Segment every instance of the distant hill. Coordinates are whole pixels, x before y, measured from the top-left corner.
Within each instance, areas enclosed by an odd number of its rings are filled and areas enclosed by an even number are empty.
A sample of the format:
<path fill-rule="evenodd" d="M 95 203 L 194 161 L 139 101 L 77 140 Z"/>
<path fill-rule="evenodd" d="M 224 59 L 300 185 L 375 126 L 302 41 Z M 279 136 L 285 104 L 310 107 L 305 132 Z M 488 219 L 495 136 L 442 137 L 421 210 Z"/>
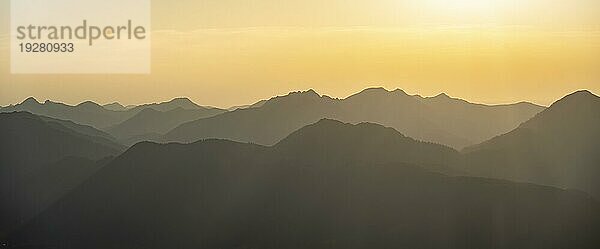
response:
<path fill-rule="evenodd" d="M 207 108 L 199 106 L 185 98 L 179 98 L 166 102 L 142 105 L 123 109 L 121 104 L 116 105 L 112 104 L 106 108 L 91 101 L 87 101 L 74 106 L 48 101 L 41 103 L 33 98 L 29 98 L 21 103 L 16 105 L 0 108 L 0 112 L 26 111 L 36 114 L 59 119 L 72 121 L 79 124 L 88 125 L 92 126 L 98 129 L 104 129 L 118 124 L 125 121 L 145 109 L 151 108 L 160 111 L 168 111 L 180 108 L 188 110 L 206 110 L 211 113 L 216 110 L 213 108 Z"/>
<path fill-rule="evenodd" d="M 163 134 L 183 123 L 202 118 L 216 115 L 224 112 L 223 110 L 217 109 L 207 109 L 203 108 L 193 109 L 184 109 L 180 107 L 167 111 L 159 111 L 151 107 L 139 111 L 137 114 L 121 123 L 107 129 L 108 132 L 119 139 L 123 144 L 129 145 L 153 137 L 160 137 L 160 134 Z"/>
<path fill-rule="evenodd" d="M 304 92 L 295 92 L 288 95 L 273 98 L 254 108 L 240 109 L 212 117 L 189 122 L 181 125 L 164 136 L 163 141 L 191 142 L 206 138 L 221 138 L 244 142 L 252 142 L 265 145 L 272 145 L 299 128 L 323 118 L 329 118 L 353 123 L 370 122 L 392 127 L 404 134 L 415 139 L 447 145 L 457 149 L 482 142 L 493 137 L 510 131 L 542 110 L 543 107 L 527 103 L 491 106 L 470 103 L 463 100 L 451 98 L 444 94 L 430 98 L 408 95 L 400 90 L 388 91 L 382 88 L 371 88 L 344 99 L 335 99 L 325 96 L 321 96 L 312 90 Z"/>
<path fill-rule="evenodd" d="M 436 144 L 421 142 L 405 136 L 392 128 L 370 123 L 362 123 L 355 125 L 340 122 L 335 120 L 323 119 L 316 123 L 304 127 L 290 135 L 272 147 L 282 159 L 308 165 L 315 164 L 328 164 L 375 163 L 382 164 L 399 162 L 419 165 L 423 168 L 448 174 L 456 174 L 455 165 L 460 162 L 460 153 L 448 147 Z"/>
<path fill-rule="evenodd" d="M 569 95 L 553 104 L 547 109 L 509 133 L 497 137 L 479 145 L 468 148 L 464 150 L 468 166 L 467 170 L 474 174 L 483 176 L 529 182 L 565 188 L 571 188 L 583 190 L 600 199 L 600 149 L 600 98 L 587 91 L 580 91 Z"/>
<path fill-rule="evenodd" d="M 158 144 L 146 142 L 138 143 L 105 166 L 86 182 L 10 237 L 6 243 L 16 248 L 31 244 L 39 248 L 199 248 L 474 248 L 595 248 L 599 245 L 595 232 L 600 224 L 600 206 L 584 194 L 528 184 L 518 184 L 507 181 L 462 177 L 451 177 L 425 170 L 410 163 L 437 160 L 456 153 L 446 147 L 418 142 L 382 126 L 369 124 L 351 125 L 329 120 L 322 120 L 296 132 L 273 147 L 219 140 L 207 140 L 189 144 Z M 355 161 L 345 158 L 364 158 Z"/>
<path fill-rule="evenodd" d="M 107 157 L 117 155 L 123 151 L 124 147 L 98 134 L 105 134 L 100 131 L 93 131 L 93 128 L 74 124 L 70 122 L 41 117 L 25 112 L 0 113 L 0 141 L 1 145 L 0 156 L 2 163 L 0 167 L 0 201 L 2 208 L 0 215 L 0 237 L 8 231 L 23 223 L 45 208 L 79 182 L 83 180 L 96 171 L 95 161 Z M 62 161 L 66 158 L 79 158 L 74 160 Z"/>
<path fill-rule="evenodd" d="M 128 109 L 128 108 L 124 106 L 117 102 L 113 102 L 115 103 L 105 104 L 107 105 L 102 105 L 102 107 L 108 110 L 115 111 L 124 111 Z"/>
<path fill-rule="evenodd" d="M 149 104 L 140 105 L 132 108 L 131 109 L 135 111 L 140 111 L 149 108 L 151 108 L 155 110 L 164 112 L 180 108 L 186 110 L 209 109 L 215 109 L 213 108 L 208 108 L 197 105 L 187 98 L 175 98 L 175 99 L 165 102 Z"/>

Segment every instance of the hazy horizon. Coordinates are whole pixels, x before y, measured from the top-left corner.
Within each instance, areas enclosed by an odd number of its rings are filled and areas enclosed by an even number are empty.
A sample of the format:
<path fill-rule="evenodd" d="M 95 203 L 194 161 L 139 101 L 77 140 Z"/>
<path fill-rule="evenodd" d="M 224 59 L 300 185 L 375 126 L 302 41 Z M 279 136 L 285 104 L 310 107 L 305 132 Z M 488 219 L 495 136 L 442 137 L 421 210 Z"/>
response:
<path fill-rule="evenodd" d="M 227 109 L 251 105 L 264 100 L 268 100 L 275 97 L 287 95 L 294 92 L 305 92 L 311 90 L 313 90 L 321 96 L 327 96 L 336 99 L 345 99 L 362 91 L 367 89 L 382 88 L 389 92 L 396 90 L 401 90 L 410 96 L 420 96 L 424 98 L 431 98 L 442 94 L 446 94 L 451 98 L 463 100 L 475 104 L 480 104 L 492 106 L 501 105 L 508 105 L 522 103 L 529 103 L 544 107 L 548 107 L 554 102 L 572 93 L 579 91 L 588 91 L 598 96 L 599 94 L 588 89 L 578 89 L 564 94 L 547 104 L 542 104 L 526 100 L 502 103 L 484 103 L 473 101 L 457 96 L 455 96 L 442 92 L 432 95 L 423 95 L 423 94 L 407 92 L 401 88 L 396 88 L 392 89 L 379 86 L 371 86 L 345 96 L 334 96 L 323 93 L 315 89 L 305 89 L 295 90 L 271 96 L 266 96 L 247 103 L 243 103 L 229 106 L 218 106 L 196 100 L 187 96 L 179 96 L 167 97 L 163 99 L 152 100 L 147 102 L 132 103 L 117 101 L 112 101 L 104 102 L 91 99 L 83 99 L 79 101 L 71 102 L 64 101 L 57 99 L 40 98 L 35 96 L 28 96 L 16 102 L 12 103 L 2 104 L 1 106 L 7 106 L 20 104 L 27 99 L 32 97 L 41 103 L 43 103 L 48 100 L 49 101 L 75 106 L 84 102 L 89 101 L 102 105 L 107 105 L 117 103 L 125 106 L 137 106 L 147 104 L 151 104 L 168 102 L 176 99 L 183 98 L 189 99 L 196 104 L 206 107 L 211 107 L 223 109 Z"/>

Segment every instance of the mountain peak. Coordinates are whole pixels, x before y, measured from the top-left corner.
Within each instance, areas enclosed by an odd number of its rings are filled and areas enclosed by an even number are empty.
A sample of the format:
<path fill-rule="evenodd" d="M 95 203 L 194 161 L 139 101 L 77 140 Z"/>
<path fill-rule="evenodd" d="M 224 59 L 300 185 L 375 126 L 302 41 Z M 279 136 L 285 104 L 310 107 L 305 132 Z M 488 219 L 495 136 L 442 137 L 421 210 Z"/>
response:
<path fill-rule="evenodd" d="M 373 87 L 371 88 L 367 88 L 349 97 L 350 98 L 360 96 L 378 97 L 381 96 L 381 97 L 386 96 L 409 96 L 404 91 L 398 88 L 392 91 L 390 91 L 382 87 Z"/>
<path fill-rule="evenodd" d="M 321 97 L 315 90 L 311 89 L 305 91 L 301 91 L 291 92 L 287 95 L 290 96 L 304 96 L 317 97 Z"/>
<path fill-rule="evenodd" d="M 445 93 L 443 92 L 439 94 L 432 98 L 445 99 L 450 99 L 451 97 Z"/>
<path fill-rule="evenodd" d="M 405 91 L 399 88 L 397 88 L 391 92 L 393 93 L 405 95 L 408 95 Z"/>
<path fill-rule="evenodd" d="M 296 101 L 308 101 L 316 99 L 320 99 L 322 97 L 317 92 L 312 89 L 310 89 L 306 91 L 297 91 L 288 93 L 287 95 L 274 97 L 270 99 L 265 102 L 264 106 L 268 106 L 273 104 L 274 103 L 281 103 L 281 101 L 291 101 L 289 100 Z"/>
<path fill-rule="evenodd" d="M 600 98 L 600 97 L 594 94 L 588 90 L 579 90 L 564 97 L 563 99 L 570 98 Z"/>
<path fill-rule="evenodd" d="M 146 104 L 135 107 L 135 108 L 139 110 L 147 108 L 152 108 L 156 110 L 161 111 L 163 112 L 172 110 L 177 108 L 180 107 L 187 110 L 198 109 L 200 109 L 205 108 L 196 104 L 189 99 L 185 97 L 178 97 L 168 101 L 157 103 Z"/>
<path fill-rule="evenodd" d="M 305 92 L 305 93 L 309 94 L 313 94 L 314 96 L 314 94 L 319 95 L 314 89 L 310 89 Z"/>
<path fill-rule="evenodd" d="M 85 101 L 77 105 L 79 107 L 92 107 L 96 108 L 97 107 L 101 107 L 100 105 L 94 102 L 90 101 Z"/>
<path fill-rule="evenodd" d="M 375 92 L 383 93 L 387 93 L 391 92 L 389 91 L 383 87 L 374 87 L 370 88 L 367 88 L 360 92 Z"/>
<path fill-rule="evenodd" d="M 589 91 L 584 90 L 572 93 L 555 102 L 549 107 L 528 121 L 522 124 L 521 127 L 536 129 L 543 127 L 559 132 L 564 133 L 577 130 L 587 130 L 591 131 L 596 129 L 599 119 L 598 112 L 600 109 L 600 98 Z"/>
<path fill-rule="evenodd" d="M 175 98 L 165 104 L 173 104 L 177 106 L 175 107 L 180 107 L 184 109 L 195 109 L 201 107 L 195 103 L 188 98 L 186 97 L 177 97 L 179 98 Z"/>
<path fill-rule="evenodd" d="M 185 97 L 177 97 L 179 98 L 175 98 L 168 102 L 177 103 L 193 103 L 189 98 Z"/>
<path fill-rule="evenodd" d="M 600 97 L 594 94 L 587 90 L 581 90 L 570 94 L 557 101 L 551 105 L 551 109 L 552 107 L 556 108 L 557 106 L 566 105 L 579 105 L 594 102 L 594 103 L 600 101 Z"/>
<path fill-rule="evenodd" d="M 433 101 L 435 102 L 442 103 L 446 104 L 452 102 L 450 101 L 458 100 L 460 99 L 457 99 L 453 98 L 446 94 L 446 93 L 443 92 L 433 97 L 427 97 L 423 99 Z M 465 102 L 467 101 L 461 100 L 459 100 Z"/>
<path fill-rule="evenodd" d="M 391 92 L 386 89 L 382 87 L 374 87 L 370 88 L 367 88 L 363 90 L 356 94 L 356 95 L 367 94 L 388 94 Z"/>
<path fill-rule="evenodd" d="M 22 104 L 42 104 L 33 97 L 29 97 L 23 101 Z"/>
<path fill-rule="evenodd" d="M 127 109 L 126 107 L 121 104 L 117 102 L 113 102 L 113 103 L 106 104 L 101 107 L 103 107 L 108 110 L 117 111 L 123 111 Z"/>

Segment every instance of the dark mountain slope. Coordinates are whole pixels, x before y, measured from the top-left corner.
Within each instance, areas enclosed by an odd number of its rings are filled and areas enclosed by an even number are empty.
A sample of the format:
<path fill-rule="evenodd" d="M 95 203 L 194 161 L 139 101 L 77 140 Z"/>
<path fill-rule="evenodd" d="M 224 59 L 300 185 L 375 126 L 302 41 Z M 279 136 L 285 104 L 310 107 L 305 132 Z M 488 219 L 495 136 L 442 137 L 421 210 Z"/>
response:
<path fill-rule="evenodd" d="M 0 190 L 0 200 L 3 204 L 0 208 L 0 239 L 2 239 L 10 232 L 26 223 L 32 218 L 47 208 L 66 194 L 73 190 L 108 162 L 111 158 L 107 158 L 96 162 L 92 160 L 78 157 L 66 157 L 58 161 L 46 164 L 34 171 L 21 174 L 14 174 L 8 177 L 3 176 L 2 190 Z"/>
<path fill-rule="evenodd" d="M 67 128 L 54 120 L 23 112 L 15 113 L 0 113 L 0 163 L 0 203 L 2 203 L 2 211 L 0 215 L 0 236 L 29 219 L 38 212 L 46 207 L 65 193 L 78 182 L 82 181 L 98 169 L 93 165 L 95 160 L 120 153 L 125 148 L 102 137 L 93 137 Z M 86 158 L 81 160 L 61 161 L 69 157 Z"/>
<path fill-rule="evenodd" d="M 41 248 L 51 248 L 56 245 L 66 248 L 343 248 L 593 248 L 599 245 L 594 232 L 600 223 L 598 204 L 584 194 L 528 184 L 517 184 L 506 181 L 444 176 L 402 162 L 388 163 L 336 160 L 338 151 L 346 151 L 349 155 L 360 151 L 353 142 L 366 141 L 363 130 L 372 130 L 374 137 L 393 137 L 388 141 L 365 143 L 365 145 L 394 150 L 389 144 L 417 143 L 380 126 L 363 125 L 351 126 L 328 120 L 324 120 L 295 133 L 273 148 L 220 140 L 209 140 L 188 144 L 170 144 L 138 143 L 104 167 L 86 182 L 11 237 L 7 243 L 17 248 L 26 244 Z M 342 148 L 307 161 L 300 156 L 314 156 L 328 142 Z M 350 130 L 355 130 L 356 136 L 344 138 Z M 434 150 L 426 150 L 433 159 L 438 156 Z M 294 154 L 293 147 L 306 149 Z M 304 148 L 312 144 L 316 145 L 315 149 Z"/>
<path fill-rule="evenodd" d="M 573 188 L 585 191 L 600 199 L 600 156 L 599 152 L 600 146 L 600 98 L 587 91 L 581 91 L 569 95 L 558 101 L 547 109 L 509 133 L 495 138 L 480 145 L 465 150 L 468 165 L 467 170 L 477 175 L 523 181 L 566 188 Z"/>
<path fill-rule="evenodd" d="M 458 148 L 482 142 L 493 137 L 510 131 L 543 109 L 542 107 L 524 103 L 510 105 L 490 106 L 475 104 L 443 95 L 431 98 L 425 98 L 418 96 L 410 96 L 400 90 L 388 91 L 382 88 L 371 88 L 344 99 L 333 99 L 326 96 L 319 96 L 315 91 L 297 92 L 268 100 L 258 107 L 238 110 L 210 118 L 198 120 L 183 124 L 165 135 L 163 141 L 191 142 L 205 138 L 221 138 L 244 142 L 251 142 L 267 145 L 275 144 L 290 133 L 305 125 L 313 123 L 322 118 L 329 118 L 352 123 L 370 122 L 389 126 L 410 137 L 420 140 L 433 142 Z"/>

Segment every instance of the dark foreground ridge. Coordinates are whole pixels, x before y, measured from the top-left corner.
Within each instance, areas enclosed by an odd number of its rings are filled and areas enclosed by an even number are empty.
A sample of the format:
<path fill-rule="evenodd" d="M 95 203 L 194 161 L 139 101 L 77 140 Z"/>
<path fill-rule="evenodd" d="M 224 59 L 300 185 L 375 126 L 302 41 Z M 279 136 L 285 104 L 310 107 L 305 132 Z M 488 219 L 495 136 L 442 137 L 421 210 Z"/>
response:
<path fill-rule="evenodd" d="M 187 144 L 171 144 L 139 143 L 109 163 L 82 185 L 8 238 L 9 248 L 272 248 L 542 248 L 599 248 L 597 233 L 600 223 L 600 206 L 585 194 L 548 187 L 498 180 L 464 177 L 452 177 L 426 170 L 440 158 L 450 159 L 459 153 L 447 147 L 415 141 L 385 127 L 369 124 L 352 125 L 330 120 L 322 120 L 315 124 L 301 129 L 273 147 L 219 140 L 208 140 Z M 385 145 L 379 152 L 368 147 L 375 141 Z M 403 155 L 403 150 L 411 148 L 415 150 Z M 347 158 L 361 158 L 369 160 L 351 160 Z"/>

